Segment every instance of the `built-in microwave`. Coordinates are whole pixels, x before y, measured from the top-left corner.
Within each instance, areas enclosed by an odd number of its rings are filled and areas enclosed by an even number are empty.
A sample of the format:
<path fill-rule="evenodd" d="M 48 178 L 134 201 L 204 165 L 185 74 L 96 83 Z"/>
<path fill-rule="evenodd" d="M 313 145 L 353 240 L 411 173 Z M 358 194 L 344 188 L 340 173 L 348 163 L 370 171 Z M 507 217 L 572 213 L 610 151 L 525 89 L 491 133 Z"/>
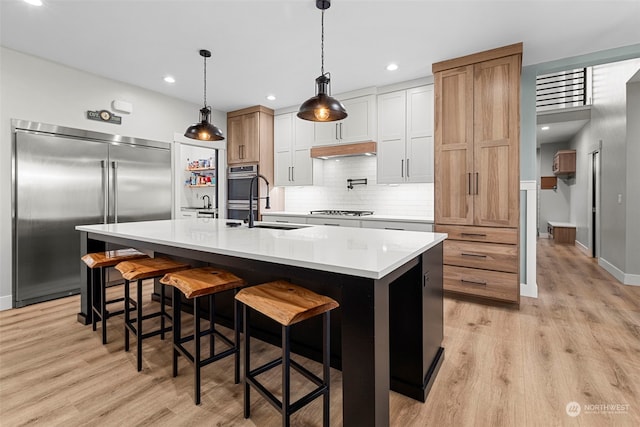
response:
<path fill-rule="evenodd" d="M 232 219 L 247 219 L 249 214 L 249 201 L 250 185 L 252 180 L 258 173 L 258 165 L 246 165 L 244 166 L 231 166 L 228 168 L 227 181 L 227 218 Z M 258 218 L 258 212 L 257 203 L 254 203 L 254 217 Z M 254 197 L 258 197 L 258 194 L 254 193 Z"/>

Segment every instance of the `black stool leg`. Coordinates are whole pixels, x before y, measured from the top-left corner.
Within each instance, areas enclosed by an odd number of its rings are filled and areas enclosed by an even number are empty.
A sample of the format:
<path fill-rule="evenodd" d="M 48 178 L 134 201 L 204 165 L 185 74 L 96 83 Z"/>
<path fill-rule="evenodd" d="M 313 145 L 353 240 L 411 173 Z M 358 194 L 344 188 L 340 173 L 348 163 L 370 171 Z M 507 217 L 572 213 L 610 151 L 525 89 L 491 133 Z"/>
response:
<path fill-rule="evenodd" d="M 330 311 L 328 311 L 323 314 L 323 381 L 326 386 L 326 389 L 323 396 L 323 427 L 329 427 L 329 412 L 330 390 Z"/>
<path fill-rule="evenodd" d="M 201 379 L 200 372 L 201 353 L 200 348 L 200 315 L 199 298 L 194 298 L 194 338 L 195 342 L 194 369 L 195 378 L 194 385 L 195 388 L 194 399 L 196 405 L 200 405 L 200 383 Z"/>
<path fill-rule="evenodd" d="M 101 276 L 100 285 L 100 315 L 101 319 L 102 339 L 102 343 L 104 346 L 107 342 L 107 328 L 106 321 L 108 317 L 107 309 L 106 304 L 106 268 L 102 267 L 100 269 Z"/>
<path fill-rule="evenodd" d="M 177 349 L 181 337 L 181 293 L 178 289 L 174 287 L 173 290 L 172 304 L 173 310 L 172 312 L 173 322 L 173 377 L 176 377 L 178 373 L 178 358 L 180 354 Z"/>
<path fill-rule="evenodd" d="M 124 301 L 125 305 L 124 315 L 125 323 L 124 330 L 125 328 L 125 346 L 124 344 L 125 351 L 129 352 L 129 337 L 130 329 L 129 331 L 130 317 L 130 307 L 131 303 L 130 294 L 130 284 L 129 280 L 125 280 L 124 288 L 125 297 Z"/>
<path fill-rule="evenodd" d="M 98 294 L 95 282 L 95 273 L 93 269 L 89 269 L 91 277 L 91 298 L 92 330 L 96 332 L 97 316 L 96 310 Z"/>
<path fill-rule="evenodd" d="M 209 313 L 209 323 L 210 333 L 209 337 L 210 357 L 213 357 L 215 349 L 215 295 L 212 294 L 208 296 L 209 309 L 208 307 Z"/>
<path fill-rule="evenodd" d="M 249 310 L 247 310 L 247 306 L 243 304 L 244 337 L 245 342 L 244 343 L 244 418 L 246 419 L 250 417 L 250 387 L 248 379 L 250 370 L 250 342 L 249 319 Z"/>
<path fill-rule="evenodd" d="M 235 361 L 234 365 L 235 369 L 234 378 L 234 383 L 239 385 L 240 379 L 240 327 L 239 322 L 240 318 L 240 314 L 239 312 L 240 308 L 237 300 L 234 297 L 234 329 Z M 236 288 L 233 295 L 237 294 L 238 290 Z"/>
<path fill-rule="evenodd" d="M 281 411 L 282 413 L 283 427 L 290 427 L 290 415 L 289 411 L 290 399 L 290 359 L 289 334 L 290 330 L 289 326 L 282 326 L 282 403 L 282 407 Z"/>
<path fill-rule="evenodd" d="M 137 282 L 137 300 L 136 309 L 137 316 L 136 320 L 137 356 L 137 370 L 139 373 L 142 369 L 142 321 L 143 323 L 142 314 L 142 280 L 138 279 Z"/>

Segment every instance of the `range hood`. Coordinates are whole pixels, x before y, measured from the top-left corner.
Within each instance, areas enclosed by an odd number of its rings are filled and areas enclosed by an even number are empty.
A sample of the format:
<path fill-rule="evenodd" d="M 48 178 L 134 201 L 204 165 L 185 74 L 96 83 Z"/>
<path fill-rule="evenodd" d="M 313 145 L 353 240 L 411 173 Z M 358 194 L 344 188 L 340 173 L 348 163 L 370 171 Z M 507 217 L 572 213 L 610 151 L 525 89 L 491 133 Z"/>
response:
<path fill-rule="evenodd" d="M 370 156 L 376 154 L 376 142 L 372 141 L 365 142 L 346 144 L 342 144 L 326 146 L 320 146 L 312 147 L 310 155 L 313 158 L 325 159 L 341 157 L 356 156 Z"/>

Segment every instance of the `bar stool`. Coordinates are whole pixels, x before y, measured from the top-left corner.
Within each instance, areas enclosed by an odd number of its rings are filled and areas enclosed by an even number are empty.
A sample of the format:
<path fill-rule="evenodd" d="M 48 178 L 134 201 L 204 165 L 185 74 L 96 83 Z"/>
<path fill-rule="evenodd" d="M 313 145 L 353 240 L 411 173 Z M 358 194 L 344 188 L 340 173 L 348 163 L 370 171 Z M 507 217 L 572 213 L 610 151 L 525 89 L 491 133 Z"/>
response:
<path fill-rule="evenodd" d="M 270 403 L 283 414 L 283 426 L 288 427 L 290 423 L 290 416 L 298 410 L 321 395 L 323 396 L 323 426 L 329 427 L 330 369 L 330 311 L 340 305 L 335 300 L 282 280 L 262 284 L 242 289 L 235 298 L 243 304 L 244 332 L 245 343 L 244 348 L 244 418 L 250 418 L 250 387 L 252 386 Z M 323 378 L 321 379 L 296 362 L 290 359 L 290 329 L 291 325 L 316 316 L 323 314 Z M 249 313 L 247 306 L 279 323 L 282 328 L 282 356 L 253 370 L 250 367 L 250 346 Z M 290 402 L 290 367 L 295 369 L 319 387 L 294 402 Z M 278 399 L 258 381 L 255 377 L 281 364 L 282 364 L 282 402 Z"/>
<path fill-rule="evenodd" d="M 92 328 L 95 332 L 98 318 L 101 322 L 102 336 L 102 344 L 107 344 L 107 333 L 106 322 L 110 317 L 122 314 L 125 310 L 108 311 L 107 306 L 111 304 L 124 301 L 124 297 L 108 300 L 106 298 L 106 272 L 107 268 L 112 267 L 123 261 L 136 259 L 147 258 L 147 255 L 133 248 L 120 249 L 103 252 L 89 253 L 80 258 L 90 269 L 100 268 L 100 279 L 96 285 L 93 272 L 91 274 L 91 290 Z"/>
<path fill-rule="evenodd" d="M 171 316 L 165 311 L 165 288 L 161 285 L 161 294 L 160 311 L 142 315 L 142 280 L 163 277 L 165 274 L 189 268 L 187 264 L 164 258 L 148 258 L 136 260 L 125 261 L 114 266 L 122 275 L 125 280 L 125 351 L 129 351 L 129 332 L 133 333 L 137 340 L 137 370 L 142 371 L 142 340 L 159 334 L 164 341 L 164 334 L 172 329 L 165 326 L 165 319 L 171 320 Z M 154 331 L 143 333 L 143 320 L 160 316 L 160 328 Z M 132 300 L 130 296 L 130 281 L 137 281 L 136 291 L 136 301 Z M 136 319 L 130 319 L 129 307 L 136 307 Z"/>
<path fill-rule="evenodd" d="M 173 287 L 172 303 L 173 307 L 173 378 L 178 375 L 178 355 L 182 355 L 194 365 L 194 403 L 199 406 L 201 399 L 201 368 L 211 363 L 231 355 L 235 355 L 235 384 L 239 384 L 240 370 L 239 359 L 240 335 L 238 305 L 234 299 L 234 341 L 230 340 L 215 328 L 215 295 L 221 292 L 233 290 L 235 294 L 239 288 L 245 285 L 244 280 L 227 271 L 211 267 L 201 267 L 167 274 L 159 282 Z M 181 323 L 181 292 L 188 299 L 193 300 L 194 331 L 192 335 L 182 336 Z M 200 300 L 203 296 L 208 298 L 209 328 L 202 332 L 200 328 Z M 209 357 L 202 359 L 200 346 L 201 338 L 209 335 Z M 227 350 L 215 354 L 215 336 L 219 337 L 228 347 Z M 182 344 L 194 340 L 194 353 L 190 353 Z"/>

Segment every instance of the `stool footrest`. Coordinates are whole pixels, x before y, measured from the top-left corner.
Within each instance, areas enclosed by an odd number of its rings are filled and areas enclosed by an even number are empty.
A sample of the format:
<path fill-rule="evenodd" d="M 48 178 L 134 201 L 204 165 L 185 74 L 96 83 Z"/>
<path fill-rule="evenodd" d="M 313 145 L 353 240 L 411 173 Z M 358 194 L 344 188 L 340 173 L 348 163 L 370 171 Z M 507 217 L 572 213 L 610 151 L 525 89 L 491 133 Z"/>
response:
<path fill-rule="evenodd" d="M 287 409 L 287 415 L 291 415 L 318 397 L 326 393 L 328 390 L 327 386 L 323 384 L 308 393 L 289 405 Z M 247 376 L 246 381 L 252 385 L 273 407 L 279 411 L 282 411 L 282 401 L 279 399 L 252 376 Z"/>
<path fill-rule="evenodd" d="M 214 329 L 215 330 L 208 329 L 200 332 L 200 338 L 205 337 L 210 335 L 214 335 L 222 340 L 228 345 L 232 347 L 236 345 L 231 340 L 224 335 L 218 331 Z M 194 340 L 194 335 L 187 335 L 189 336 L 184 336 L 179 339 L 177 343 L 183 344 L 190 341 Z"/>

